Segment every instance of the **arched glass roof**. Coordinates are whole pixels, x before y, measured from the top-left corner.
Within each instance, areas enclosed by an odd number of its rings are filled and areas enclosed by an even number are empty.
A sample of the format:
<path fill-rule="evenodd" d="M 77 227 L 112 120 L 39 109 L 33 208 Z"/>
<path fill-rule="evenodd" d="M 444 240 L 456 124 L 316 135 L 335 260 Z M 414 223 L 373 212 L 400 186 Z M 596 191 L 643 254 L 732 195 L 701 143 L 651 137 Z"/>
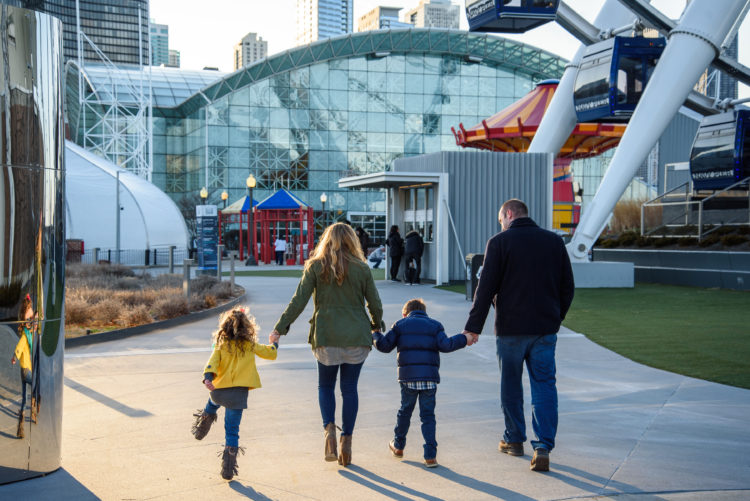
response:
<path fill-rule="evenodd" d="M 463 57 L 471 61 L 498 64 L 510 70 L 528 75 L 533 81 L 561 77 L 567 61 L 546 51 L 515 41 L 495 36 L 490 34 L 432 28 L 425 29 L 411 28 L 358 32 L 330 38 L 283 52 L 242 68 L 203 89 L 201 93 L 193 96 L 179 106 L 181 114 L 186 115 L 203 106 L 207 99 L 212 101 L 256 81 L 300 67 L 338 58 L 358 56 L 384 57 L 392 53 L 425 52 L 435 54 L 448 54 Z"/>
<path fill-rule="evenodd" d="M 224 77 L 225 73 L 217 71 L 199 70 L 186 70 L 178 68 L 154 67 L 142 69 L 136 66 L 119 67 L 115 69 L 103 64 L 86 63 L 83 68 L 83 73 L 92 92 L 96 94 L 100 103 L 105 103 L 117 101 L 121 104 L 139 103 L 138 95 L 143 84 L 143 94 L 148 97 L 149 89 L 147 75 L 151 73 L 151 93 L 153 97 L 153 106 L 159 108 L 170 108 L 176 106 L 209 85 Z M 76 62 L 68 61 L 69 68 L 79 69 Z"/>

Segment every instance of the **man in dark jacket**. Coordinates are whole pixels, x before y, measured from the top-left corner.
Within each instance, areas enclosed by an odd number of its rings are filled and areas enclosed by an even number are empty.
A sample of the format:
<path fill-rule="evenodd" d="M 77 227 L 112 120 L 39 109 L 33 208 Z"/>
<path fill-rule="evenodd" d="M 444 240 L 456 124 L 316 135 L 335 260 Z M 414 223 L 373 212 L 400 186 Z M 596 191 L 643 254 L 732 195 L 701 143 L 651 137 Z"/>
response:
<path fill-rule="evenodd" d="M 491 304 L 495 306 L 495 327 L 497 354 L 501 373 L 501 402 L 505 420 L 505 431 L 499 446 L 499 451 L 516 456 L 522 456 L 526 432 L 523 405 L 522 372 L 525 361 L 530 381 L 532 400 L 532 426 L 537 439 L 530 442 L 535 450 L 530 469 L 537 471 L 549 471 L 549 452 L 554 448 L 558 419 L 554 352 L 559 328 L 571 304 L 574 293 L 574 283 L 571 264 L 564 243 L 558 235 L 540 228 L 528 216 L 528 209 L 521 200 L 511 199 L 504 203 L 498 215 L 502 230 L 488 241 L 482 270 L 464 333 L 471 334 L 475 343 L 480 334 Z"/>
<path fill-rule="evenodd" d="M 405 278 L 408 283 L 420 283 L 421 265 L 421 259 L 424 249 L 424 243 L 421 235 L 415 229 L 406 234 L 404 241 Z M 409 267 L 414 261 L 416 270 L 415 275 L 410 281 L 408 278 Z"/>
<path fill-rule="evenodd" d="M 383 335 L 379 332 L 373 332 L 373 341 L 379 351 L 387 353 L 397 347 L 398 380 L 401 386 L 401 407 L 397 415 L 397 422 L 394 432 L 395 438 L 388 444 L 392 454 L 397 457 L 402 458 L 411 417 L 417 400 L 419 400 L 424 446 L 424 463 L 426 467 L 436 467 L 437 443 L 435 437 L 436 422 L 434 413 L 436 388 L 439 381 L 440 352 L 451 352 L 464 347 L 471 338 L 470 334 L 459 334 L 449 337 L 445 334 L 443 325 L 427 316 L 425 303 L 420 299 L 412 299 L 405 304 L 402 310 L 402 319 L 395 323 L 387 334 Z"/>
<path fill-rule="evenodd" d="M 397 277 L 402 255 L 404 251 L 403 246 L 404 242 L 400 235 L 398 225 L 393 225 L 390 230 L 386 243 L 389 249 L 390 265 L 390 271 L 391 281 L 395 282 L 399 281 Z"/>

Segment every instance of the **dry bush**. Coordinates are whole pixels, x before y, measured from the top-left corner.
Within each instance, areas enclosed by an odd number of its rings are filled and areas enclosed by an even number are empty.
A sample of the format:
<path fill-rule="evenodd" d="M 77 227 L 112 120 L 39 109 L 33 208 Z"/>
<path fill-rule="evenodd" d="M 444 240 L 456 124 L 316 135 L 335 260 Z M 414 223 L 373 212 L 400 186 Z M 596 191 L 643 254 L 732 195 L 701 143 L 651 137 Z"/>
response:
<path fill-rule="evenodd" d="M 159 300 L 154 305 L 153 310 L 157 319 L 162 320 L 174 318 L 179 316 L 186 315 L 190 311 L 187 299 L 181 295 L 169 295 Z"/>
<path fill-rule="evenodd" d="M 640 231 L 641 217 L 641 205 L 645 202 L 642 200 L 624 200 L 617 203 L 613 211 L 613 216 L 608 225 L 613 233 L 621 233 L 625 231 L 637 229 Z"/>
<path fill-rule="evenodd" d="M 89 303 L 78 297 L 73 297 L 67 296 L 65 302 L 65 323 L 71 325 L 84 325 L 90 320 L 89 311 Z"/>
<path fill-rule="evenodd" d="M 123 309 L 122 304 L 113 298 L 109 298 L 96 304 L 91 307 L 91 316 L 94 323 L 101 325 L 114 325 L 120 316 Z"/>
<path fill-rule="evenodd" d="M 183 279 L 182 275 L 174 274 L 162 274 L 154 278 L 149 285 L 154 289 L 175 288 L 182 288 Z"/>
<path fill-rule="evenodd" d="M 107 289 L 90 287 L 82 287 L 76 290 L 80 298 L 84 300 L 91 305 L 93 305 L 103 301 L 111 297 L 112 295 L 112 291 Z"/>
<path fill-rule="evenodd" d="M 140 290 L 142 287 L 141 282 L 143 281 L 137 277 L 123 277 L 116 280 L 112 285 L 112 289 L 123 290 Z"/>
<path fill-rule="evenodd" d="M 207 295 L 211 295 L 216 298 L 223 299 L 232 298 L 232 290 L 230 282 L 217 282 L 207 291 Z"/>
<path fill-rule="evenodd" d="M 200 311 L 206 308 L 206 304 L 204 298 L 199 296 L 191 296 L 188 302 L 188 307 L 190 312 Z"/>
<path fill-rule="evenodd" d="M 126 326 L 131 327 L 145 324 L 152 323 L 153 319 L 149 312 L 149 308 L 145 305 L 138 305 L 123 312 L 120 318 L 120 322 Z"/>
<path fill-rule="evenodd" d="M 217 305 L 217 301 L 216 297 L 210 294 L 206 294 L 204 298 L 204 303 L 206 308 L 212 308 L 216 306 Z"/>
<path fill-rule="evenodd" d="M 216 277 L 209 275 L 201 275 L 190 281 L 190 287 L 191 293 L 199 296 L 204 295 L 210 291 L 213 286 L 220 282 Z"/>

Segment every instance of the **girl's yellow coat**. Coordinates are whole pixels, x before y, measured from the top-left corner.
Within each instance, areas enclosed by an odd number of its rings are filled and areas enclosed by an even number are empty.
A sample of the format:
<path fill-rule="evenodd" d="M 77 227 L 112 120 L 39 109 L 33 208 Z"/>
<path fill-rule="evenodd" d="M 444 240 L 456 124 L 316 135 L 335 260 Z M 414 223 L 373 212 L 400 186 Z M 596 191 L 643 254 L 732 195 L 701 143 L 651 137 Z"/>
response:
<path fill-rule="evenodd" d="M 203 373 L 215 373 L 213 383 L 216 388 L 247 387 L 251 389 L 260 388 L 261 384 L 255 361 L 255 355 L 268 360 L 274 360 L 277 356 L 277 348 L 273 345 L 255 344 L 252 351 L 247 344 L 243 353 L 232 342 L 231 348 L 227 342 L 220 348 L 216 346 L 207 363 Z"/>

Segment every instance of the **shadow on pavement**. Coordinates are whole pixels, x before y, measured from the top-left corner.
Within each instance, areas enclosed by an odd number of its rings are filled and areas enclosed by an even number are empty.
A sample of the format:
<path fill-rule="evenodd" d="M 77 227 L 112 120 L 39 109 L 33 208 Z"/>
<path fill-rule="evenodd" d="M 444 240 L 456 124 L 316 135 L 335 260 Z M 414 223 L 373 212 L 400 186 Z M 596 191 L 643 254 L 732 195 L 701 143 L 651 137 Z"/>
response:
<path fill-rule="evenodd" d="M 32 482 L 24 480 L 0 486 L 0 499 L 32 499 L 36 501 L 44 501 L 48 500 L 61 501 L 74 500 L 78 501 L 95 500 L 100 499 L 63 468 L 61 468 L 51 473 L 35 478 Z"/>
<path fill-rule="evenodd" d="M 596 495 L 603 496 L 608 496 L 626 494 L 647 494 L 641 490 L 631 485 L 605 478 L 577 468 L 561 464 L 552 463 L 550 466 L 550 472 L 544 474 L 555 478 L 579 489 L 588 491 Z M 648 499 L 656 501 L 664 500 L 665 498 L 650 495 Z"/>
<path fill-rule="evenodd" d="M 439 476 L 468 488 L 502 499 L 509 499 L 523 501 L 533 501 L 535 499 L 511 490 L 464 475 L 460 474 L 445 466 L 441 465 L 436 468 L 429 470 Z M 423 463 L 406 460 L 401 463 L 424 469 Z M 470 499 L 472 497 L 468 494 L 466 498 Z"/>
<path fill-rule="evenodd" d="M 232 481 L 228 483 L 230 487 L 239 494 L 244 496 L 251 500 L 258 501 L 271 501 L 272 499 L 263 494 L 258 492 L 252 487 L 248 485 L 244 485 L 237 481 Z"/>
<path fill-rule="evenodd" d="M 108 407 L 129 417 L 145 417 L 152 416 L 152 414 L 145 410 L 132 408 L 81 384 L 67 377 L 64 380 L 64 384 L 70 388 Z"/>
<path fill-rule="evenodd" d="M 345 478 L 370 489 L 385 497 L 398 500 L 410 500 L 415 497 L 431 501 L 441 501 L 441 499 L 424 493 L 387 479 L 371 472 L 361 467 L 353 465 L 349 465 L 346 469 L 338 470 L 338 473 Z M 403 491 L 403 494 L 395 491 Z"/>

